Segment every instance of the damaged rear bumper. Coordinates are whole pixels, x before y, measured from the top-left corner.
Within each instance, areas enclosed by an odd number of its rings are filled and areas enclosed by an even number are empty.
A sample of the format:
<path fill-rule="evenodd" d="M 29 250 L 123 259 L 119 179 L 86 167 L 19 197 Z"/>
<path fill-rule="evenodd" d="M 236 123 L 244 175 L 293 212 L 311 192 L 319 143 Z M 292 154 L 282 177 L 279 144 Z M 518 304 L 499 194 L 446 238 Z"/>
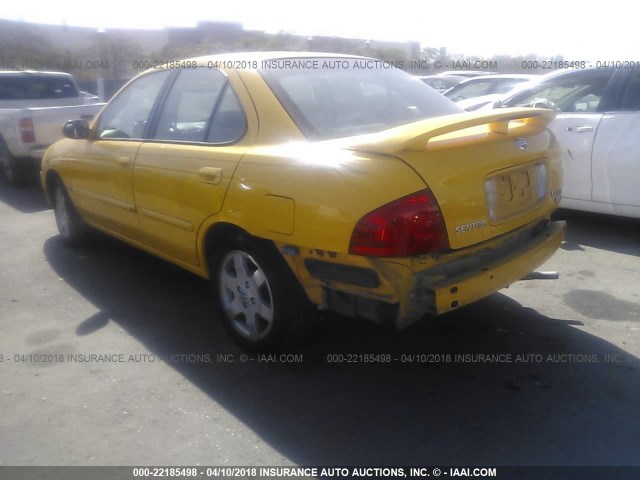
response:
<path fill-rule="evenodd" d="M 404 328 L 418 320 L 425 314 L 442 314 L 481 299 L 521 279 L 541 265 L 557 251 L 564 238 L 566 223 L 562 221 L 545 223 L 523 231 L 502 241 L 498 246 L 494 246 L 414 274 L 409 289 L 401 298 L 399 313 L 395 323 L 400 328 Z"/>
<path fill-rule="evenodd" d="M 557 251 L 564 238 L 566 223 L 543 220 L 468 248 L 412 257 L 379 259 L 285 246 L 280 246 L 285 258 L 300 281 L 310 300 L 320 308 L 348 316 L 365 318 L 378 323 L 394 322 L 400 330 L 412 324 L 427 314 L 437 315 L 456 309 L 485 297 L 523 278 L 536 269 Z"/>

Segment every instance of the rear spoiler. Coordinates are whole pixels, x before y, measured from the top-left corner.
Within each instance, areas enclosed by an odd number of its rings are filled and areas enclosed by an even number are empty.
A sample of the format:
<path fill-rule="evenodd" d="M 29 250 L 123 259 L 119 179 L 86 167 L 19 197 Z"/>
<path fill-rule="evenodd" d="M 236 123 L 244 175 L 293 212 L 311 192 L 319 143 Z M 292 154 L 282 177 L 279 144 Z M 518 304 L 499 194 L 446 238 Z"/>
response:
<path fill-rule="evenodd" d="M 403 151 L 425 151 L 430 140 L 437 137 L 469 128 L 487 125 L 487 132 L 509 135 L 510 121 L 517 121 L 522 124 L 544 129 L 555 118 L 556 112 L 551 110 L 538 108 L 506 108 L 485 113 L 481 112 L 455 114 L 428 119 L 392 128 L 376 134 L 366 135 L 349 144 L 347 148 L 359 151 L 368 151 L 391 155 Z"/>

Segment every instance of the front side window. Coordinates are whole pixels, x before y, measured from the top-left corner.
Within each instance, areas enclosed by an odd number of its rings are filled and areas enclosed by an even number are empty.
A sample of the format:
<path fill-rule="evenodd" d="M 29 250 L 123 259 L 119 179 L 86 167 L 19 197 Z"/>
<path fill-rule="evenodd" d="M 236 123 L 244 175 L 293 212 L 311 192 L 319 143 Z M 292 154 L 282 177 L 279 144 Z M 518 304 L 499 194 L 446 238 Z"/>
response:
<path fill-rule="evenodd" d="M 143 139 L 151 111 L 164 84 L 172 72 L 167 70 L 145 75 L 135 80 L 114 98 L 105 109 L 100 118 L 96 133 L 96 137 L 100 139 Z"/>
<path fill-rule="evenodd" d="M 394 68 L 385 68 L 376 64 L 372 67 L 368 66 L 373 61 L 356 59 L 340 60 L 340 68 L 322 67 L 326 62 L 329 66 L 335 59 L 318 58 L 318 68 L 272 68 L 260 70 L 262 76 L 304 135 L 311 140 L 322 140 L 376 132 L 400 125 L 431 117 L 462 112 L 462 109 L 418 79 Z"/>
<path fill-rule="evenodd" d="M 153 139 L 172 141 L 224 143 L 234 141 L 241 137 L 245 129 L 245 117 L 226 76 L 218 70 L 201 67 L 201 68 L 181 70 L 168 95 L 161 112 Z"/>
<path fill-rule="evenodd" d="M 548 108 L 563 112 L 596 112 L 610 77 L 610 72 L 601 72 L 603 73 L 576 77 L 572 76 L 545 81 L 533 89 L 521 93 L 505 102 L 503 107 L 533 107 Z"/>

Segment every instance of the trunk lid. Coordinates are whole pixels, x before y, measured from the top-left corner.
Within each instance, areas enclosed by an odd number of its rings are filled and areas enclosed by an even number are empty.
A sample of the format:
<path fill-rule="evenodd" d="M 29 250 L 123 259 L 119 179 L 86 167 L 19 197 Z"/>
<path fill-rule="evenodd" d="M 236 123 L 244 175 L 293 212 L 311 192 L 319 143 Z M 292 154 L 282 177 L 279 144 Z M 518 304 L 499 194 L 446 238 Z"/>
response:
<path fill-rule="evenodd" d="M 422 178 L 433 193 L 441 209 L 452 250 L 463 248 L 503 234 L 536 220 L 545 218 L 558 206 L 561 175 L 554 137 L 546 127 L 555 118 L 555 112 L 543 109 L 515 108 L 486 113 L 458 114 L 420 121 L 373 134 L 350 139 L 348 148 L 359 151 L 390 155 L 400 158 L 415 170 Z"/>

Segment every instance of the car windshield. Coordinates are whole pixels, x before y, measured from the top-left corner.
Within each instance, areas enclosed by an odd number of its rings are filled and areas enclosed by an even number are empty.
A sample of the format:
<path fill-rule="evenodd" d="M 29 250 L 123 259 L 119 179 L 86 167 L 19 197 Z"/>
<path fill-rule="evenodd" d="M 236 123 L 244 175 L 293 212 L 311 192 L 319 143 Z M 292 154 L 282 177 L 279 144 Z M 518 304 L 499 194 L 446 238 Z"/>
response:
<path fill-rule="evenodd" d="M 458 101 L 485 95 L 490 93 L 490 89 L 492 85 L 492 81 L 486 80 L 488 81 L 476 81 L 466 82 L 453 87 L 453 88 L 445 93 L 446 97 L 451 99 L 454 101 Z"/>
<path fill-rule="evenodd" d="M 462 109 L 418 79 L 379 61 L 368 59 L 314 58 L 310 59 L 292 59 L 273 61 L 267 64 L 269 68 L 261 68 L 260 73 L 289 114 L 306 137 L 313 140 L 323 140 L 376 132 L 400 125 L 432 117 L 462 112 Z"/>
<path fill-rule="evenodd" d="M 476 81 L 472 81 L 456 85 L 444 95 L 455 101 L 458 101 L 490 94 L 503 94 L 508 92 L 519 84 L 524 82 L 526 79 L 492 79 L 494 80 Z"/>
<path fill-rule="evenodd" d="M 503 107 L 535 107 L 548 108 L 568 112 L 596 112 L 604 91 L 611 76 L 610 72 L 603 70 L 578 76 L 571 74 L 550 78 L 533 87 L 516 93 L 503 102 Z"/>

